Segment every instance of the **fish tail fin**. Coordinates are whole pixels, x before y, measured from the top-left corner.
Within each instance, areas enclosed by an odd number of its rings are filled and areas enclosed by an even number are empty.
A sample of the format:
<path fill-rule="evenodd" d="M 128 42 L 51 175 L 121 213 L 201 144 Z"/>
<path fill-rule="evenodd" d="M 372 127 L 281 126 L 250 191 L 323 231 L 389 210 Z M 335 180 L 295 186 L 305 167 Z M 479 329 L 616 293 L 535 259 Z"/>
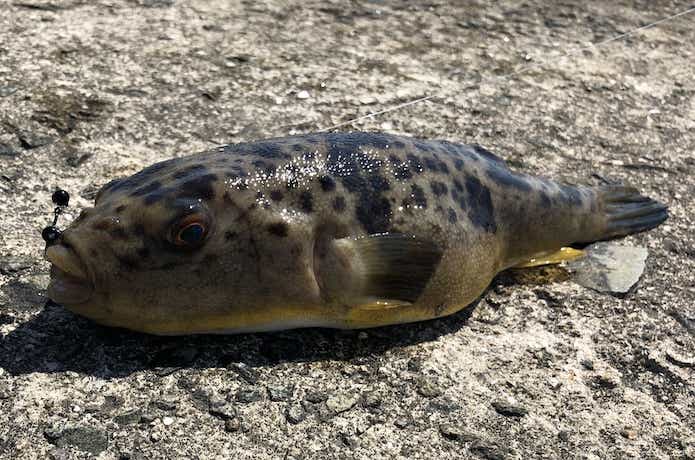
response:
<path fill-rule="evenodd" d="M 636 188 L 620 185 L 604 185 L 596 189 L 599 208 L 603 211 L 604 227 L 595 240 L 605 240 L 649 230 L 658 226 L 668 218 L 668 207 L 660 202 L 643 195 Z"/>

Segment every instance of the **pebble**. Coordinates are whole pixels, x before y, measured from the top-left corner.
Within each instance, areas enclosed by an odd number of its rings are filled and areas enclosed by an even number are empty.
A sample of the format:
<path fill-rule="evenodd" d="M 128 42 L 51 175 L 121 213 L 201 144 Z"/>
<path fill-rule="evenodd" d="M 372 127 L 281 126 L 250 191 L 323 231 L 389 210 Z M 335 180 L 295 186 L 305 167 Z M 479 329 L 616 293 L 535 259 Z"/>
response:
<path fill-rule="evenodd" d="M 174 418 L 167 416 L 166 416 L 162 418 L 162 422 L 164 426 L 169 426 L 173 424 L 174 422 Z"/>
<path fill-rule="evenodd" d="M 286 401 L 290 399 L 293 393 L 294 387 L 290 386 L 268 385 L 267 389 L 270 400 L 276 402 L 282 401 Z"/>
<path fill-rule="evenodd" d="M 450 440 L 460 442 L 469 442 L 474 441 L 479 439 L 479 437 L 473 433 L 462 429 L 452 424 L 442 424 L 439 426 L 439 430 L 442 436 Z"/>
<path fill-rule="evenodd" d="M 635 440 L 637 437 L 637 430 L 632 427 L 624 427 L 620 432 L 621 435 L 625 438 L 629 440 Z"/>
<path fill-rule="evenodd" d="M 17 137 L 19 141 L 23 148 L 28 149 L 32 149 L 44 146 L 52 143 L 54 139 L 50 137 L 35 134 L 24 131 L 17 132 Z"/>
<path fill-rule="evenodd" d="M 0 156 L 3 156 L 14 157 L 20 154 L 15 150 L 8 144 L 4 143 L 0 143 Z"/>
<path fill-rule="evenodd" d="M 15 93 L 18 89 L 18 88 L 11 86 L 1 86 L 0 89 L 0 97 L 7 97 Z"/>
<path fill-rule="evenodd" d="M 666 360 L 675 365 L 681 367 L 687 368 L 691 368 L 695 367 L 695 357 L 686 357 L 681 355 L 677 353 L 673 350 L 666 350 Z"/>
<path fill-rule="evenodd" d="M 398 428 L 403 429 L 410 425 L 411 423 L 410 419 L 409 419 L 405 417 L 399 417 L 394 421 L 394 425 Z"/>
<path fill-rule="evenodd" d="M 581 360 L 580 363 L 584 369 L 593 371 L 594 369 L 594 365 L 593 361 L 588 359 L 583 359 L 585 360 Z"/>
<path fill-rule="evenodd" d="M 521 406 L 515 405 L 506 401 L 496 400 L 491 403 L 493 407 L 499 414 L 510 417 L 522 417 L 529 413 L 527 409 Z"/>
<path fill-rule="evenodd" d="M 141 415 L 139 410 L 130 410 L 117 415 L 113 419 L 113 421 L 120 425 L 126 425 L 138 423 L 141 419 Z"/>
<path fill-rule="evenodd" d="M 242 389 L 236 392 L 236 401 L 243 403 L 250 403 L 262 400 L 264 396 L 262 391 L 258 389 Z"/>
<path fill-rule="evenodd" d="M 329 397 L 326 402 L 327 407 L 334 413 L 337 414 L 345 412 L 349 410 L 356 405 L 359 399 L 359 396 L 355 394 L 336 394 Z"/>
<path fill-rule="evenodd" d="M 303 408 L 300 404 L 292 404 L 287 408 L 286 413 L 286 418 L 289 423 L 293 424 L 297 424 L 301 422 L 306 418 L 306 414 Z"/>
<path fill-rule="evenodd" d="M 234 418 L 238 415 L 235 408 L 231 403 L 226 403 L 226 404 L 211 406 L 210 411 L 209 409 L 210 414 L 217 417 L 225 420 Z"/>
<path fill-rule="evenodd" d="M 305 90 L 300 90 L 302 91 L 297 92 L 296 97 L 299 99 L 304 100 L 310 98 L 310 94 L 309 92 Z"/>
<path fill-rule="evenodd" d="M 60 430 L 54 426 L 45 430 L 44 434 L 47 440 L 58 447 L 72 446 L 78 449 L 92 454 L 96 456 L 108 448 L 108 437 L 105 431 L 93 427 L 77 426 L 68 426 Z"/>
<path fill-rule="evenodd" d="M 158 408 L 164 411 L 171 411 L 176 409 L 178 405 L 178 398 L 173 395 L 166 395 L 154 401 L 154 405 Z"/>
<path fill-rule="evenodd" d="M 586 256 L 568 263 L 567 268 L 573 280 L 581 285 L 600 292 L 621 296 L 628 293 L 639 280 L 644 270 L 648 251 L 645 247 L 628 246 L 611 242 L 599 242 L 585 248 Z"/>
<path fill-rule="evenodd" d="M 304 400 L 315 404 L 320 403 L 327 400 L 328 396 L 325 392 L 313 390 L 311 390 L 306 393 Z"/>
<path fill-rule="evenodd" d="M 366 408 L 375 408 L 379 407 L 382 403 L 381 397 L 378 393 L 374 392 L 368 392 L 363 395 L 362 400 L 362 406 Z"/>
<path fill-rule="evenodd" d="M 236 432 L 240 430 L 241 424 L 239 418 L 233 418 L 225 421 L 225 431 L 230 432 Z"/>
<path fill-rule="evenodd" d="M 417 382 L 417 392 L 421 395 L 425 397 L 430 398 L 436 397 L 441 395 L 442 393 L 441 389 L 432 381 L 426 378 L 420 378 Z"/>
<path fill-rule="evenodd" d="M 616 377 L 605 374 L 601 375 L 597 375 L 593 380 L 594 385 L 599 388 L 612 389 L 616 388 L 620 384 Z"/>

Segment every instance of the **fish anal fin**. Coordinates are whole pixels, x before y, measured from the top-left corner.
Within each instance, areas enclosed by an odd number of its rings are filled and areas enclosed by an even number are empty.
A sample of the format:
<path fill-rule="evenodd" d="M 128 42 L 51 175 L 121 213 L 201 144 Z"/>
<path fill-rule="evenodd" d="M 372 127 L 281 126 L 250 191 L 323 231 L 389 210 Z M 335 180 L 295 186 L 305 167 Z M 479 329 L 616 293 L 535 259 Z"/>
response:
<path fill-rule="evenodd" d="M 574 260 L 585 256 L 585 252 L 581 250 L 568 247 L 563 247 L 558 250 L 543 251 L 543 252 L 535 254 L 532 257 L 513 266 L 513 268 L 527 268 L 546 265 L 557 264 Z"/>
<path fill-rule="evenodd" d="M 365 311 L 374 311 L 389 310 L 398 308 L 407 307 L 412 305 L 412 303 L 398 300 L 378 299 L 358 305 L 354 308 Z"/>

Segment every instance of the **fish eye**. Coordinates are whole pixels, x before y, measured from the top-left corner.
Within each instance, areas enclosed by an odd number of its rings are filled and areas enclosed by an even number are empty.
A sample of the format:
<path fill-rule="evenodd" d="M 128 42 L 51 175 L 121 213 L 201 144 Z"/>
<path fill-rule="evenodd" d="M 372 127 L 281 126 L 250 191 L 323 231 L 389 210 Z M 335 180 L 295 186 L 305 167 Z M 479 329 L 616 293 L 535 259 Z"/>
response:
<path fill-rule="evenodd" d="M 173 234 L 173 241 L 176 246 L 183 247 L 195 247 L 202 243 L 207 234 L 207 223 L 199 216 L 194 215 L 184 219 L 177 224 L 175 232 Z"/>

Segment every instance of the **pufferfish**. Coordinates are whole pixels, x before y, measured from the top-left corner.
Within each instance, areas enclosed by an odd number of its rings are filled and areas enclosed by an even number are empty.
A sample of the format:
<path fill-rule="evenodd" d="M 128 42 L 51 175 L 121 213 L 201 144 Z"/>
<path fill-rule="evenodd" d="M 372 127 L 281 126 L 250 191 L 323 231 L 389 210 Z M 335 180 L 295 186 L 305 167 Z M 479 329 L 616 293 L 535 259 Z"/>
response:
<path fill-rule="evenodd" d="M 548 179 L 513 172 L 503 160 L 482 147 L 376 133 L 354 132 L 311 134 L 229 145 L 194 155 L 158 162 L 131 176 L 109 182 L 97 194 L 94 206 L 83 211 L 45 252 L 52 265 L 48 297 L 72 311 L 105 325 L 164 335 L 251 332 L 304 327 L 365 328 L 426 320 L 456 313 L 480 296 L 498 272 L 556 252 L 567 245 L 609 239 L 654 228 L 667 218 L 667 207 L 629 187 L 612 185 L 593 187 L 564 185 Z"/>

